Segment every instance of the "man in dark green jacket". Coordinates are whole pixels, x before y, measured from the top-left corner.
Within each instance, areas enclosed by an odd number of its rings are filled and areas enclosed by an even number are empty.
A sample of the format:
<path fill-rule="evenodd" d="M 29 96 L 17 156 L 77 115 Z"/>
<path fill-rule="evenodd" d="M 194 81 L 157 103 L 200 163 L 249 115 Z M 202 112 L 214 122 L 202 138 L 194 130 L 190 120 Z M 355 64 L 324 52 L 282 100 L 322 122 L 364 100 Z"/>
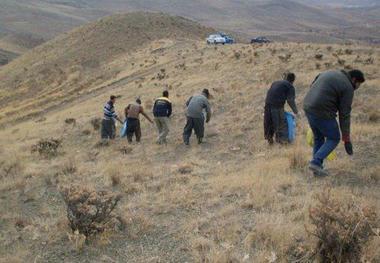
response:
<path fill-rule="evenodd" d="M 313 132 L 314 138 L 313 158 L 309 165 L 309 169 L 313 171 L 315 175 L 324 176 L 329 175 L 323 168 L 323 160 L 338 146 L 341 137 L 345 145 L 345 149 L 348 155 L 353 155 L 353 149 L 350 137 L 350 129 L 351 109 L 355 90 L 365 81 L 364 74 L 358 70 L 352 70 L 348 72 L 344 71 L 330 71 L 322 73 L 316 77 L 311 87 L 304 100 L 304 109 L 310 126 Z M 339 126 L 336 120 L 337 112 L 339 116 Z M 341 132 L 342 137 L 340 136 L 339 127 Z"/>

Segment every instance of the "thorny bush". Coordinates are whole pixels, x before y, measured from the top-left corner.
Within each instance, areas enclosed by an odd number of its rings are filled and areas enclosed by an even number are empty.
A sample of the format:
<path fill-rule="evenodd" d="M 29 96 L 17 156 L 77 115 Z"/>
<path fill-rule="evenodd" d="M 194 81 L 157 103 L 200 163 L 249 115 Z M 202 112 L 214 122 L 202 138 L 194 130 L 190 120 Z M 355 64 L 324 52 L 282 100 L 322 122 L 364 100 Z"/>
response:
<path fill-rule="evenodd" d="M 311 222 L 314 226 L 314 230 L 309 232 L 318 239 L 316 246 L 316 252 L 320 262 L 360 262 L 362 258 L 362 251 L 365 244 L 374 236 L 378 235 L 377 231 L 375 227 L 378 226 L 379 221 L 373 208 L 359 206 L 355 201 L 343 202 L 336 199 L 332 198 L 330 192 L 326 192 L 316 196 L 318 203 L 315 207 L 310 208 L 309 215 Z"/>
<path fill-rule="evenodd" d="M 71 229 L 74 231 L 78 231 L 87 237 L 103 232 L 105 230 L 106 226 L 114 217 L 112 213 L 121 198 L 121 195 L 106 191 L 97 191 L 79 186 L 73 186 L 62 189 L 61 193 L 67 206 L 67 215 Z"/>
<path fill-rule="evenodd" d="M 36 144 L 32 146 L 32 152 L 37 152 L 42 156 L 47 158 L 52 157 L 54 157 L 58 155 L 58 151 L 61 146 L 62 141 L 57 139 L 43 139 L 45 140 L 41 140 Z"/>

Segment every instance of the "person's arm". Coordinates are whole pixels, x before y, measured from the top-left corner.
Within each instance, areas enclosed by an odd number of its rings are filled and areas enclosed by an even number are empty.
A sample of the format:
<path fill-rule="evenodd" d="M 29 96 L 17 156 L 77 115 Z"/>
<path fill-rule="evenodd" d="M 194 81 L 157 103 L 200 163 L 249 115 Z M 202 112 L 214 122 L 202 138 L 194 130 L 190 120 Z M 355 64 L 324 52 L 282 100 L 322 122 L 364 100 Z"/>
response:
<path fill-rule="evenodd" d="M 172 103 L 168 102 L 168 115 L 166 116 L 170 117 L 172 113 Z"/>
<path fill-rule="evenodd" d="M 189 106 L 190 102 L 193 97 L 192 95 L 187 101 L 186 104 L 186 106 Z"/>
<path fill-rule="evenodd" d="M 288 105 L 289 105 L 292 110 L 294 114 L 298 114 L 298 110 L 295 102 L 295 89 L 293 85 L 292 84 L 288 91 L 287 100 Z"/>
<path fill-rule="evenodd" d="M 115 119 L 121 123 L 123 123 L 116 113 L 115 109 L 113 107 L 112 110 L 112 115 L 113 119 Z"/>
<path fill-rule="evenodd" d="M 352 88 L 348 88 L 350 89 L 345 89 L 339 99 L 339 103 L 338 107 L 339 113 L 339 122 L 342 135 L 342 138 L 344 142 L 350 142 L 350 133 L 351 111 L 354 94 L 354 92 Z"/>
<path fill-rule="evenodd" d="M 154 123 L 153 122 L 150 118 L 145 112 L 142 106 L 141 107 L 140 112 L 150 123 Z"/>
<path fill-rule="evenodd" d="M 210 121 L 211 117 L 211 107 L 208 100 L 206 98 L 204 106 L 206 113 L 206 123 L 208 123 Z"/>

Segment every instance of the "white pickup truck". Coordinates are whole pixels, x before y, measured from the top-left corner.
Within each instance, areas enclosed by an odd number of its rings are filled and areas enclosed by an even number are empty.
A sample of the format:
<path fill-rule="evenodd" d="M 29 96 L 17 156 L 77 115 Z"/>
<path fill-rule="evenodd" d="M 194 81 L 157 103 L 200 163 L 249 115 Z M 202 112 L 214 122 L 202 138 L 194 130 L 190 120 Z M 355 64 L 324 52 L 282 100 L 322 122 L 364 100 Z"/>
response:
<path fill-rule="evenodd" d="M 209 44 L 223 44 L 223 46 L 226 42 L 226 38 L 221 36 L 222 35 L 212 34 L 214 35 L 210 35 L 206 40 L 208 45 Z"/>

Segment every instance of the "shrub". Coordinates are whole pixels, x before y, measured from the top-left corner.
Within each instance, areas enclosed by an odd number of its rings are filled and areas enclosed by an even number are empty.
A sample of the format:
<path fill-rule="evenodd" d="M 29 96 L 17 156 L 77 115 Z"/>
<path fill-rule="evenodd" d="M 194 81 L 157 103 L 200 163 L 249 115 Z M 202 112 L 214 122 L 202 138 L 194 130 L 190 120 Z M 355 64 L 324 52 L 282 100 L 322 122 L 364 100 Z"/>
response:
<path fill-rule="evenodd" d="M 316 197 L 318 204 L 309 210 L 309 215 L 311 222 L 314 226 L 314 230 L 309 232 L 317 238 L 316 248 L 316 252 L 321 262 L 361 262 L 363 246 L 369 241 L 371 237 L 376 235 L 373 229 L 378 222 L 377 216 L 373 208 L 365 207 L 361 207 L 353 201 L 349 202 L 343 202 L 332 198 L 330 192 L 325 192 L 320 194 Z"/>
<path fill-rule="evenodd" d="M 240 59 L 241 55 L 241 53 L 236 51 L 235 50 L 234 55 L 235 59 Z"/>
<path fill-rule="evenodd" d="M 308 162 L 308 161 L 304 152 L 299 148 L 296 148 L 290 153 L 289 158 L 289 165 L 290 169 L 297 170 L 301 170 L 305 168 L 307 166 Z"/>
<path fill-rule="evenodd" d="M 95 130 L 100 130 L 101 126 L 102 120 L 101 118 L 92 118 L 90 122 L 94 129 Z"/>
<path fill-rule="evenodd" d="M 61 192 L 67 207 L 67 217 L 69 221 L 69 224 L 73 232 L 77 231 L 87 237 L 103 232 L 107 224 L 114 217 L 112 213 L 122 196 L 106 191 L 96 191 L 80 186 L 72 186 L 64 189 Z"/>
<path fill-rule="evenodd" d="M 380 112 L 378 111 L 373 111 L 369 113 L 369 117 L 368 118 L 369 122 L 373 122 L 375 123 L 379 122 L 380 118 Z"/>
<path fill-rule="evenodd" d="M 61 140 L 55 139 L 43 139 L 45 140 L 41 140 L 36 144 L 32 146 L 32 153 L 37 152 L 42 156 L 47 158 L 54 157 L 58 155 L 58 151 L 61 146 Z"/>
<path fill-rule="evenodd" d="M 324 59 L 323 58 L 323 54 L 316 54 L 315 57 L 315 59 L 320 60 Z"/>
<path fill-rule="evenodd" d="M 65 123 L 68 124 L 76 125 L 76 119 L 72 118 L 67 118 L 66 120 L 65 118 Z"/>

